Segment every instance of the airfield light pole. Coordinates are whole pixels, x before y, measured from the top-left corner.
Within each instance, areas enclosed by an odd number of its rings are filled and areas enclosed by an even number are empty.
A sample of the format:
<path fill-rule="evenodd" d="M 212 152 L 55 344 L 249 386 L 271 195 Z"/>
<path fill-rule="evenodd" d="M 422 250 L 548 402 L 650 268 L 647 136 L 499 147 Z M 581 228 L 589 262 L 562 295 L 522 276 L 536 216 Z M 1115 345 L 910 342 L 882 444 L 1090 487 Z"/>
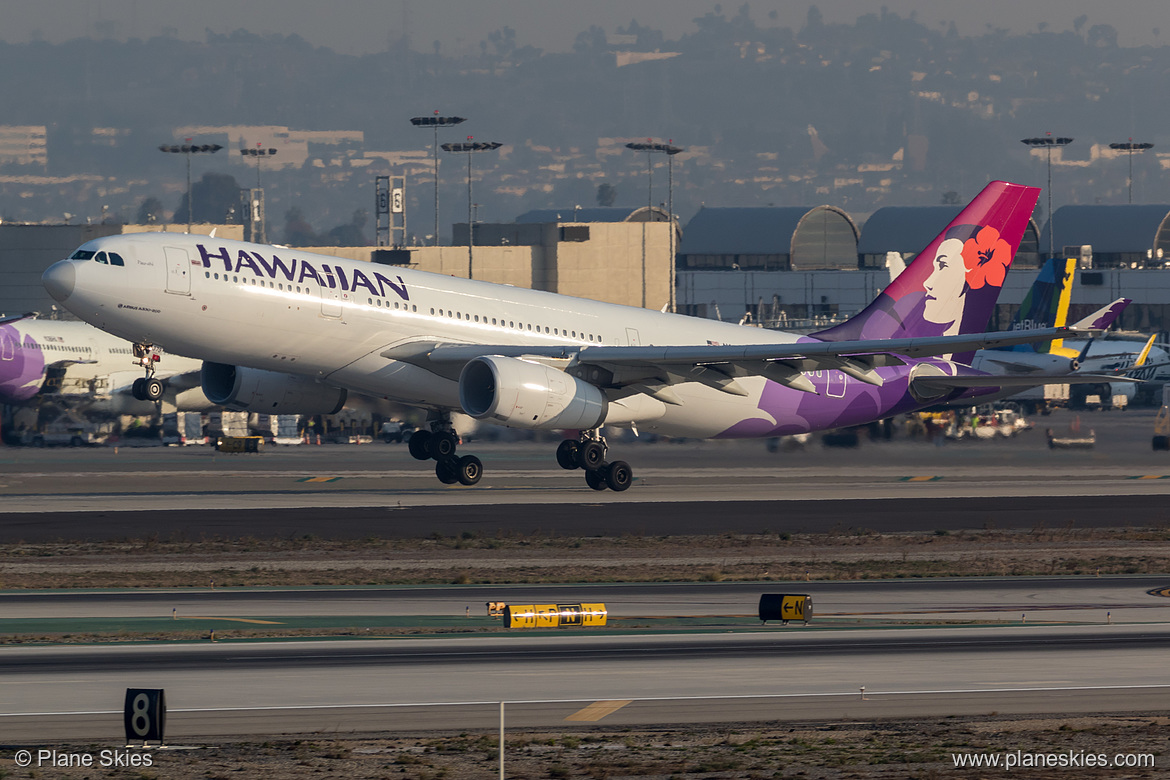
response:
<path fill-rule="evenodd" d="M 434 204 L 435 208 L 434 221 L 434 245 L 438 246 L 439 238 L 439 165 L 437 133 L 440 127 L 451 127 L 465 122 L 466 118 L 455 116 L 439 116 L 439 111 L 435 110 L 432 116 L 413 117 L 410 122 L 417 127 L 432 127 L 434 136 L 433 146 L 434 170 Z"/>
<path fill-rule="evenodd" d="M 1051 152 L 1054 147 L 1065 147 L 1075 139 L 1066 137 L 1053 137 L 1050 132 L 1044 136 L 1023 139 L 1020 141 L 1031 148 L 1047 148 L 1047 167 L 1048 183 L 1047 187 L 1048 201 L 1049 243 L 1049 257 L 1055 257 L 1056 253 L 1053 241 L 1054 229 L 1054 217 L 1052 209 L 1051 162 Z"/>
<path fill-rule="evenodd" d="M 275 156 L 278 150 L 272 147 L 266 148 L 262 147 L 261 143 L 257 141 L 256 148 L 246 147 L 239 150 L 242 156 L 246 158 L 250 156 L 254 158 L 256 162 L 257 183 L 255 197 L 249 198 L 248 211 L 248 217 L 254 223 L 258 223 L 258 229 L 254 232 L 252 240 L 256 240 L 260 243 L 266 243 L 266 233 L 264 221 L 266 214 L 257 205 L 262 199 L 261 174 L 261 158 Z"/>
<path fill-rule="evenodd" d="M 474 278 L 473 273 L 474 224 L 472 190 L 472 158 L 474 154 L 479 152 L 494 151 L 503 145 L 498 142 L 475 142 L 472 136 L 468 136 L 466 142 L 456 143 L 445 143 L 440 147 L 445 151 L 455 153 L 462 153 L 467 155 L 468 226 L 468 279 Z"/>
<path fill-rule="evenodd" d="M 188 205 L 188 227 L 187 232 L 191 233 L 192 217 L 191 174 L 191 155 L 201 153 L 215 153 L 224 147 L 218 144 L 193 145 L 190 138 L 186 138 L 183 145 L 159 145 L 159 150 L 165 153 L 185 154 L 186 158 L 186 174 Z"/>
<path fill-rule="evenodd" d="M 1152 148 L 1155 144 L 1144 142 L 1134 143 L 1131 137 L 1128 142 L 1122 143 L 1111 143 L 1109 148 L 1120 151 L 1126 151 L 1129 159 L 1128 194 L 1128 203 L 1132 205 L 1132 185 L 1133 181 L 1132 164 L 1133 153 L 1136 151 L 1140 152 Z"/>
<path fill-rule="evenodd" d="M 655 143 L 648 140 L 646 143 L 627 143 L 626 147 L 634 151 L 643 151 L 647 153 L 648 173 L 648 201 L 647 222 L 651 219 L 653 211 L 652 200 L 652 155 L 656 153 L 666 154 L 668 163 L 668 198 L 667 205 L 669 229 L 669 308 L 671 312 L 675 311 L 675 268 L 674 245 L 674 220 L 672 195 L 673 191 L 673 183 L 672 166 L 673 156 L 686 150 L 668 143 Z M 643 233 L 642 290 L 642 306 L 646 307 L 646 251 L 644 226 Z"/>

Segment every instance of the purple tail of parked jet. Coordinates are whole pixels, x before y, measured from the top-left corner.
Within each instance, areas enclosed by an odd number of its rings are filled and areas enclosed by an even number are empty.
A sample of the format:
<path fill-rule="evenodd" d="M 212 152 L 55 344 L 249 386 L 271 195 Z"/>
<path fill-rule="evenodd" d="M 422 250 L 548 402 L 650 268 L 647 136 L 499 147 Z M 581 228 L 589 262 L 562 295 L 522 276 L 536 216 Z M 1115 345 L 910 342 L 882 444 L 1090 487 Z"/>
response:
<path fill-rule="evenodd" d="M 907 267 L 868 307 L 845 323 L 812 335 L 817 339 L 834 342 L 864 339 L 892 339 L 985 332 L 1009 267 L 1019 246 L 1039 194 L 1040 189 L 999 181 L 989 184 Z M 960 363 L 970 363 L 971 354 L 957 355 L 953 358 Z"/>

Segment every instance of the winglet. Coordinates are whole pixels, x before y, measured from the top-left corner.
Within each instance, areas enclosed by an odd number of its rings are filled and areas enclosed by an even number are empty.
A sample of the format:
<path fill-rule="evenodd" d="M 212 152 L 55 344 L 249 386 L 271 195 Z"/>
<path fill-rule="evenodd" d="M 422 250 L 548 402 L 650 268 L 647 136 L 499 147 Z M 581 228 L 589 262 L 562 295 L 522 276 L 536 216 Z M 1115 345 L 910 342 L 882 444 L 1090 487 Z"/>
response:
<path fill-rule="evenodd" d="M 1143 366 L 1146 362 L 1157 335 L 1156 333 L 1151 335 L 1139 355 L 1134 364 L 1135 368 Z"/>
<path fill-rule="evenodd" d="M 1131 299 L 1121 298 L 1094 312 L 1071 326 L 1071 330 L 1084 332 L 1085 331 L 1094 332 L 1107 330 L 1130 303 Z"/>

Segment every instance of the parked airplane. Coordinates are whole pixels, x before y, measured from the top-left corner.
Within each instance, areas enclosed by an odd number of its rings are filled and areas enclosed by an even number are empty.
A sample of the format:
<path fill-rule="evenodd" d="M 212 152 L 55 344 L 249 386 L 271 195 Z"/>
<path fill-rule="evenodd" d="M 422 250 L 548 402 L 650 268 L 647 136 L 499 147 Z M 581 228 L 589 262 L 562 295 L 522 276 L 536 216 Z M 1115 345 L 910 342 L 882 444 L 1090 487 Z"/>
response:
<path fill-rule="evenodd" d="M 1154 346 L 1152 337 L 1146 340 L 1123 339 L 1057 340 L 978 351 L 972 367 L 995 374 L 1011 374 L 1080 372 L 1107 375 L 1123 375 L 1145 381 L 1166 382 L 1170 377 L 1170 356 L 1164 348 Z M 1054 258 L 1046 261 L 1008 329 L 1016 330 L 1064 326 L 1067 319 L 1077 258 Z M 1139 385 L 1130 382 L 1119 382 L 1104 386 L 1081 385 L 1077 390 L 1109 397 L 1120 394 L 1132 399 Z M 1108 315 L 1098 324 L 1106 330 L 1131 301 L 1122 297 L 1112 304 Z M 1033 398 L 1034 392 L 1025 392 L 1018 397 Z"/>
<path fill-rule="evenodd" d="M 969 394 L 1078 378 L 992 377 L 969 367 L 975 349 L 1069 336 L 1093 319 L 1070 328 L 994 334 L 982 333 L 1039 192 L 1034 188 L 994 181 L 969 205 L 868 308 L 843 324 L 809 337 L 306 253 L 196 235 L 144 234 L 96 238 L 47 270 L 42 280 L 53 297 L 80 317 L 145 349 L 162 344 L 168 352 L 203 358 L 202 385 L 210 401 L 266 412 L 291 395 L 335 398 L 347 389 L 428 409 L 430 426 L 411 437 L 410 452 L 419 459 L 433 458 L 442 483 L 476 484 L 483 472 L 476 456 L 459 456 L 451 415 L 460 410 L 478 419 L 520 428 L 577 432 L 557 448 L 557 462 L 566 469 L 583 468 L 590 488 L 625 490 L 633 478 L 625 461 L 608 462 L 602 424 L 691 437 L 768 437 L 865 423 Z M 107 262 L 116 252 L 125 265 Z"/>
<path fill-rule="evenodd" d="M 142 360 L 134 357 L 132 344 L 100 330 L 85 322 L 44 320 L 27 315 L 0 319 L 0 404 L 21 405 L 40 397 L 67 401 L 83 410 L 108 414 L 148 415 L 155 411 L 155 403 L 134 396 L 134 389 L 144 384 Z M 169 355 L 166 369 L 156 372 L 155 381 L 168 393 L 167 398 L 181 411 L 204 411 L 212 407 L 200 389 L 200 361 Z"/>

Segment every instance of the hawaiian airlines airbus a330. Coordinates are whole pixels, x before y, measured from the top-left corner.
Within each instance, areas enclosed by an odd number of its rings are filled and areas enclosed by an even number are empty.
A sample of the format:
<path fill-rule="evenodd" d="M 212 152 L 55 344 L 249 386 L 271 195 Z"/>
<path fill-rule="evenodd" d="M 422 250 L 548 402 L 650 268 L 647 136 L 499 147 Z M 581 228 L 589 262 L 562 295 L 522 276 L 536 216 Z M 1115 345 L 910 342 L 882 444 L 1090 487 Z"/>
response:
<path fill-rule="evenodd" d="M 412 456 L 436 460 L 436 475 L 445 483 L 475 484 L 483 473 L 479 458 L 458 455 L 452 412 L 517 428 L 570 431 L 555 453 L 566 469 L 583 468 L 590 488 L 624 490 L 632 483 L 632 469 L 622 460 L 609 461 L 600 426 L 613 425 L 690 437 L 767 437 L 862 424 L 969 394 L 978 395 L 1006 386 L 1085 381 L 1077 377 L 992 377 L 969 367 L 974 350 L 1070 335 L 1092 327 L 1092 318 L 1069 328 L 989 334 L 983 332 L 1038 195 L 1036 189 L 996 181 L 988 186 L 868 308 L 839 326 L 808 337 L 404 269 L 196 235 L 142 234 L 96 238 L 43 274 L 49 294 L 79 317 L 145 349 L 158 344 L 168 352 L 203 359 L 202 386 L 210 401 L 236 409 L 277 413 L 310 400 L 330 401 L 350 390 L 428 409 L 430 429 L 416 433 L 409 444 Z M 101 262 L 111 252 L 125 259 L 123 267 Z"/>

